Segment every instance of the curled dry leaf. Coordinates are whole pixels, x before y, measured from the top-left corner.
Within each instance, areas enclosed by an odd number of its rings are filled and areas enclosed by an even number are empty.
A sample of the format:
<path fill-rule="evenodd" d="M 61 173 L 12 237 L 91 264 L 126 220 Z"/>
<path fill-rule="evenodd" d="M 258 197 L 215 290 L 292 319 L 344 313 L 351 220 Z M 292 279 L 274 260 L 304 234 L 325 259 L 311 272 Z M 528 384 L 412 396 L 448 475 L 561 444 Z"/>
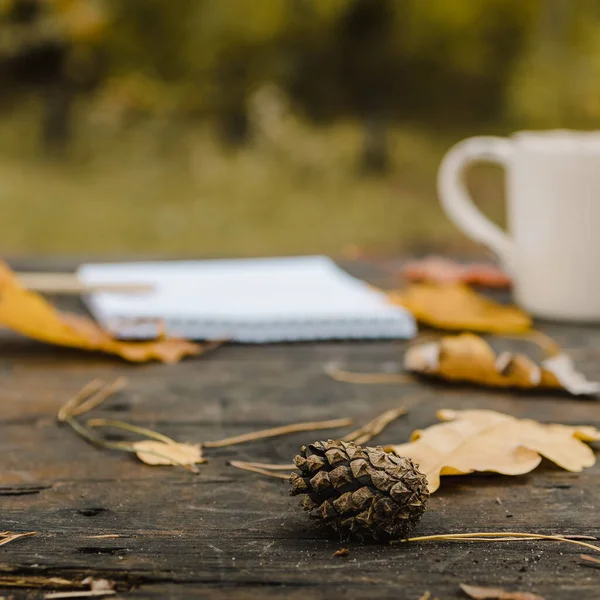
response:
<path fill-rule="evenodd" d="M 533 420 L 519 419 L 505 414 L 487 410 L 471 410 L 459 411 L 444 409 L 437 412 L 438 419 L 447 422 L 433 425 L 424 430 L 416 430 L 407 444 L 387 446 L 386 450 L 411 459 L 419 466 L 420 471 L 426 474 L 430 493 L 434 492 L 439 488 L 441 475 L 456 475 L 489 471 L 509 475 L 520 475 L 535 469 L 544 456 L 565 470 L 576 472 L 594 465 L 596 459 L 593 451 L 584 442 L 600 441 L 600 430 L 590 426 L 569 426 L 557 424 L 541 424 Z"/>
<path fill-rule="evenodd" d="M 206 461 L 202 454 L 202 450 L 200 444 L 193 444 L 173 442 L 169 443 L 155 440 L 140 440 L 132 443 L 132 447 L 135 451 L 138 458 L 148 465 L 159 465 L 192 466 Z"/>
<path fill-rule="evenodd" d="M 497 266 L 490 264 L 462 264 L 450 259 L 437 256 L 431 256 L 424 259 L 406 263 L 402 270 L 402 274 L 405 279 L 412 281 L 439 283 L 447 283 L 458 282 L 490 288 L 508 288 L 511 284 L 511 278 Z"/>
<path fill-rule="evenodd" d="M 459 584 L 464 593 L 470 598 L 474 600 L 545 600 L 542 596 L 533 593 L 517 591 L 513 592 L 508 592 L 500 588 L 491 588 L 475 586 L 464 584 Z"/>
<path fill-rule="evenodd" d="M 115 582 L 111 580 L 103 579 L 97 579 L 90 576 L 81 581 L 82 585 L 86 585 L 89 586 L 91 591 L 97 591 L 95 592 L 103 591 L 107 591 L 114 590 L 115 586 Z"/>
<path fill-rule="evenodd" d="M 502 305 L 477 293 L 468 286 L 460 283 L 444 284 L 421 283 L 410 285 L 406 290 L 389 292 L 388 297 L 391 302 L 406 307 L 420 323 L 444 330 L 489 332 L 502 333 L 520 333 L 529 330 L 532 325 L 531 317 L 515 306 Z"/>
<path fill-rule="evenodd" d="M 562 353 L 554 354 L 537 364 L 524 354 L 505 352 L 497 355 L 490 345 L 482 338 L 474 334 L 465 333 L 457 336 L 446 336 L 438 340 L 414 344 L 406 350 L 404 361 L 404 365 L 407 370 L 444 379 L 449 381 L 466 382 L 502 388 L 511 387 L 527 389 L 543 388 L 563 389 L 575 395 L 591 395 L 600 392 L 600 384 L 588 381 L 581 373 L 577 372 L 570 358 Z"/>
<path fill-rule="evenodd" d="M 33 339 L 51 344 L 115 354 L 131 362 L 141 362 L 157 360 L 167 363 L 175 363 L 185 356 L 201 354 L 205 350 L 204 346 L 180 339 L 161 339 L 154 341 L 133 342 L 116 340 L 93 321 L 87 317 L 59 312 L 40 295 L 22 287 L 13 273 L 7 265 L 0 260 L 0 324 Z"/>

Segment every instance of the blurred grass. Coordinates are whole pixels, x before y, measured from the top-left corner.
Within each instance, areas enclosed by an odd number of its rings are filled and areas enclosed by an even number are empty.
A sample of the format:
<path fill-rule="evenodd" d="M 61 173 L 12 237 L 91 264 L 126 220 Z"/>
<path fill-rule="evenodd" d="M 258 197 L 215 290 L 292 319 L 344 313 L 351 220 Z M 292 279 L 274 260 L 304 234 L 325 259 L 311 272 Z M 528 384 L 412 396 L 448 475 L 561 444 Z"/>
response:
<path fill-rule="evenodd" d="M 66 160 L 48 160 L 37 156 L 36 123 L 31 107 L 25 107 L 14 116 L 0 121 L 0 251 L 3 255 L 78 254 L 95 255 L 234 256 L 314 253 L 341 254 L 368 251 L 392 253 L 429 248 L 442 251 L 446 248 L 468 252 L 477 250 L 443 215 L 435 194 L 435 173 L 443 153 L 455 139 L 396 128 L 390 136 L 393 168 L 389 177 L 360 176 L 357 167 L 362 135 L 358 125 L 348 122 L 316 129 L 291 116 L 247 147 L 236 151 L 222 147 L 206 127 L 157 120 L 114 126 L 109 122 L 80 122 L 75 144 Z M 471 187 L 486 213 L 499 221 L 503 212 L 499 171 L 492 168 L 477 169 L 470 176 Z"/>

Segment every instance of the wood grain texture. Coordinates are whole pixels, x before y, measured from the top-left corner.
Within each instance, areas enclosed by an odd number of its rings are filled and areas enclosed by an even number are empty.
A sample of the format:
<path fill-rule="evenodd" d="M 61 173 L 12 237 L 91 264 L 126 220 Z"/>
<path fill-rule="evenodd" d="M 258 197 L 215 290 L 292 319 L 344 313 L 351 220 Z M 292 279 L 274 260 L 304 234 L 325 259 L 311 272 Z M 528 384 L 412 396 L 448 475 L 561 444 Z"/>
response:
<path fill-rule="evenodd" d="M 343 544 L 311 522 L 287 492 L 287 483 L 230 468 L 228 458 L 288 463 L 301 444 L 347 432 L 336 430 L 258 441 L 234 447 L 206 450 L 209 461 L 197 476 L 179 468 L 146 467 L 130 455 L 94 448 L 54 420 L 60 405 L 93 377 L 112 379 L 125 374 L 130 385 L 95 412 L 95 416 L 119 419 L 158 430 L 180 441 L 199 442 L 298 421 L 353 417 L 359 424 L 407 401 L 415 404 L 410 413 L 390 426 L 376 441 L 383 444 L 405 441 L 412 430 L 433 423 L 437 408 L 487 408 L 547 422 L 600 425 L 600 403 L 556 394 L 495 393 L 469 387 L 435 385 L 427 382 L 365 386 L 335 382 L 322 372 L 325 364 L 334 360 L 350 370 L 375 371 L 390 363 L 401 364 L 403 342 L 334 343 L 223 347 L 204 357 L 169 366 L 157 364 L 133 366 L 110 357 L 48 347 L 2 332 L 0 348 L 0 530 L 38 531 L 40 535 L 0 547 L 0 580 L 28 575 L 81 579 L 89 574 L 116 580 L 125 598 L 276 598 L 307 599 L 327 597 L 417 599 L 427 590 L 443 599 L 460 598 L 459 582 L 532 591 L 552 600 L 596 600 L 600 595 L 600 568 L 580 559 L 578 547 L 550 542 L 519 542 L 463 544 L 429 542 L 407 546 Z M 532 474 L 513 478 L 491 475 L 445 478 L 414 535 L 481 530 L 600 535 L 600 465 L 576 475 L 545 463 Z M 578 364 L 590 378 L 600 378 L 600 329 L 551 325 L 541 327 L 568 348 L 578 348 Z M 13 587 L 0 583 L 0 595 L 40 599 L 46 590 Z M 378 284 L 386 279 L 370 265 L 356 265 L 358 272 Z M 331 556 L 342 545 L 350 549 L 348 558 Z M 120 538 L 93 539 L 88 536 L 116 533 Z"/>

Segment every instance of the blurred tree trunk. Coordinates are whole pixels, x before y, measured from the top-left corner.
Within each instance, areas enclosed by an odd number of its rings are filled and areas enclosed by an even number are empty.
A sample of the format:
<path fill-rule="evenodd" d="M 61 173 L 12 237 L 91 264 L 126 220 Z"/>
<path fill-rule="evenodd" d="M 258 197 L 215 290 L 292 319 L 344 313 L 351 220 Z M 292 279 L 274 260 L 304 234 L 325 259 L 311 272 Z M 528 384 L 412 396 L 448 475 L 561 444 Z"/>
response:
<path fill-rule="evenodd" d="M 338 35 L 341 59 L 341 85 L 344 90 L 350 110 L 361 118 L 364 126 L 364 142 L 359 168 L 364 172 L 384 172 L 389 168 L 390 162 L 387 141 L 388 115 L 392 98 L 390 81 L 393 76 L 393 61 L 390 43 L 394 34 L 392 27 L 393 19 L 393 10 L 389 0 L 354 0 L 348 7 L 339 24 Z"/>
<path fill-rule="evenodd" d="M 360 166 L 362 170 L 368 173 L 377 173 L 388 172 L 390 165 L 388 139 L 388 130 L 389 124 L 387 119 L 381 112 L 375 111 L 363 120 L 364 134 L 363 152 Z"/>
<path fill-rule="evenodd" d="M 49 154 L 63 154 L 66 150 L 71 137 L 71 123 L 73 100 L 73 94 L 68 83 L 61 78 L 43 87 L 41 130 L 41 137 L 44 150 Z"/>

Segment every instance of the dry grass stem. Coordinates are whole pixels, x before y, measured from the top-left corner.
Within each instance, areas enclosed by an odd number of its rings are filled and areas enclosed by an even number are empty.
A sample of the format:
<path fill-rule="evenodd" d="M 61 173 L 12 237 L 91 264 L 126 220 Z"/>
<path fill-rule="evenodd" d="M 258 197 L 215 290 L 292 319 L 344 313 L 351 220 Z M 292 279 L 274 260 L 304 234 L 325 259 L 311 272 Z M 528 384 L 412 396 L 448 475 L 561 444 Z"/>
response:
<path fill-rule="evenodd" d="M 37 588 L 60 587 L 69 587 L 67 588 L 81 587 L 80 583 L 58 577 L 30 576 L 32 575 L 22 576 L 1 575 L 0 578 L 0 587 L 14 587 Z"/>
<path fill-rule="evenodd" d="M 33 531 L 25 533 L 13 533 L 8 531 L 1 534 L 4 539 L 0 539 L 0 546 L 7 544 L 21 538 L 25 537 L 29 537 L 37 535 L 37 532 Z"/>
<path fill-rule="evenodd" d="M 110 539 L 119 538 L 122 536 L 119 534 L 102 534 L 98 535 L 84 536 L 85 539 Z"/>
<path fill-rule="evenodd" d="M 96 408 L 111 396 L 125 387 L 127 383 L 126 377 L 120 377 L 110 384 L 99 390 L 84 401 L 72 409 L 69 415 L 70 417 L 78 416 Z"/>
<path fill-rule="evenodd" d="M 353 442 L 359 445 L 364 444 L 382 432 L 385 427 L 400 417 L 408 413 L 408 407 L 402 406 L 395 409 L 388 410 L 360 428 L 348 434 L 341 439 L 344 441 Z"/>
<path fill-rule="evenodd" d="M 255 467 L 254 463 L 241 461 L 230 461 L 228 464 L 236 468 L 253 472 L 280 479 L 285 480 L 289 480 L 289 475 L 285 475 L 281 473 L 279 473 L 259 467 Z M 291 465 L 292 469 L 296 466 Z"/>
<path fill-rule="evenodd" d="M 380 433 L 388 425 L 396 419 L 408 412 L 407 408 L 403 406 L 398 408 L 389 410 L 379 415 L 374 419 L 360 428 L 348 434 L 341 439 L 345 441 L 352 441 L 358 444 L 364 443 Z M 291 471 L 297 468 L 293 463 L 287 464 L 278 464 L 242 461 L 230 461 L 230 465 L 238 468 L 281 479 L 288 479 L 290 475 L 282 475 L 273 471 Z M 323 423 L 331 424 L 332 421 Z M 298 424 L 301 425 L 312 425 L 310 424 Z"/>
<path fill-rule="evenodd" d="M 554 356 L 561 353 L 562 351 L 558 343 L 549 336 L 538 330 L 532 330 L 528 332 L 512 334 L 501 334 L 499 337 L 510 339 L 522 340 L 529 341 L 537 345 L 549 357 Z"/>
<path fill-rule="evenodd" d="M 402 383 L 411 383 L 415 381 L 415 377 L 407 373 L 389 373 L 365 373 L 351 372 L 343 370 L 334 365 L 327 365 L 324 372 L 337 382 L 360 384 L 379 384 Z"/>
<path fill-rule="evenodd" d="M 87 426 L 92 428 L 101 427 L 108 427 L 120 429 L 137 434 L 169 444 L 177 444 L 177 442 L 167 436 L 146 428 L 130 424 L 122 421 L 98 418 L 87 420 Z"/>
<path fill-rule="evenodd" d="M 581 553 L 580 558 L 584 560 L 595 564 L 600 565 L 600 559 L 588 555 L 582 554 Z"/>
<path fill-rule="evenodd" d="M 126 385 L 127 381 L 125 377 L 120 377 L 110 384 L 106 385 L 104 381 L 96 379 L 88 383 L 77 395 L 66 402 L 59 411 L 57 417 L 60 422 L 66 423 L 77 433 L 89 442 L 99 447 L 123 451 L 138 454 L 138 450 L 133 443 L 123 442 L 109 442 L 95 435 L 87 428 L 80 424 L 74 417 L 85 413 L 98 406 L 113 394 L 122 389 Z M 148 437 L 156 439 L 167 444 L 177 444 L 177 442 L 168 437 L 148 429 L 134 426 L 120 421 L 114 421 L 102 419 L 93 419 L 88 422 L 94 427 L 106 426 L 115 427 L 136 433 Z M 171 456 L 166 455 L 155 449 L 146 449 L 144 453 L 166 459 L 176 466 L 181 466 L 194 473 L 200 473 L 194 464 L 185 464 L 179 462 Z"/>
<path fill-rule="evenodd" d="M 59 422 L 66 422 L 68 418 L 80 415 L 98 406 L 113 394 L 124 388 L 127 382 L 126 377 L 120 377 L 108 385 L 102 379 L 94 379 L 84 386 L 75 396 L 70 399 L 59 409 L 57 417 Z"/>
<path fill-rule="evenodd" d="M 271 471 L 287 471 L 296 469 L 296 467 L 293 463 L 285 464 L 262 463 L 258 462 L 242 461 L 235 461 L 236 463 L 261 469 Z"/>
<path fill-rule="evenodd" d="M 203 442 L 202 446 L 208 448 L 216 448 L 234 445 L 251 441 L 280 436 L 298 432 L 345 427 L 351 425 L 353 421 L 349 418 L 315 422 L 306 422 L 282 426 L 269 429 L 252 432 L 215 441 Z"/>
<path fill-rule="evenodd" d="M 53 592 L 45 594 L 43 598 L 46 600 L 54 600 L 70 598 L 76 598 L 99 597 L 109 595 L 115 595 L 117 591 L 113 590 L 91 590 L 87 591 L 59 592 Z"/>
<path fill-rule="evenodd" d="M 109 442 L 95 435 L 73 418 L 67 417 L 65 421 L 68 425 L 72 427 L 74 431 L 89 442 L 99 447 L 123 451 L 131 453 L 138 454 L 138 449 L 135 448 L 132 443 L 118 442 Z M 147 454 L 151 454 L 164 459 L 171 461 L 174 465 L 183 467 L 195 474 L 199 474 L 199 470 L 193 465 L 176 462 L 173 458 L 157 451 L 148 449 L 143 451 Z"/>
<path fill-rule="evenodd" d="M 433 541 L 472 541 L 481 539 L 494 542 L 499 538 L 503 541 L 511 538 L 515 541 L 523 541 L 542 540 L 559 541 L 582 546 L 600 553 L 600 547 L 578 540 L 570 539 L 570 537 L 558 535 L 547 535 L 530 533 L 514 532 L 468 532 L 470 533 L 452 534 L 441 534 L 408 538 L 403 540 L 399 540 L 399 543 L 410 542 Z"/>
<path fill-rule="evenodd" d="M 57 417 L 59 422 L 64 422 L 68 416 L 72 415 L 72 410 L 91 395 L 99 391 L 106 383 L 100 379 L 94 379 L 87 383 L 76 395 L 71 398 L 59 409 Z"/>

